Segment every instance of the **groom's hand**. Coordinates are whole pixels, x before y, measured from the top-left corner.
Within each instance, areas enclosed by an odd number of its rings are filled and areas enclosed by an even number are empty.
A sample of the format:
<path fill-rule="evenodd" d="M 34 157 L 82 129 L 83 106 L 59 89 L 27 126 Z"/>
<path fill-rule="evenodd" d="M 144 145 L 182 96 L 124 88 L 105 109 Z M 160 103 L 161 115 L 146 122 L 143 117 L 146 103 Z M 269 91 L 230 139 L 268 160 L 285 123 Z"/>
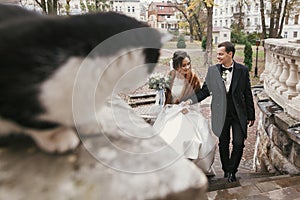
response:
<path fill-rule="evenodd" d="M 247 122 L 249 127 L 253 126 L 254 125 L 254 121 L 256 120 L 248 120 Z"/>

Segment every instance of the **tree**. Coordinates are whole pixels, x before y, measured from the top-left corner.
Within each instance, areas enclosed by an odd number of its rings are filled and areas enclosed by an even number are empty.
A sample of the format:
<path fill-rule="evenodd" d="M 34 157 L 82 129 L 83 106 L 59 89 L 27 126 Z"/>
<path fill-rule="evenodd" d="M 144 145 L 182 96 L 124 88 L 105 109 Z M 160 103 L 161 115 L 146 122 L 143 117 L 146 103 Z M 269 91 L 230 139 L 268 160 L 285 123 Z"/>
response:
<path fill-rule="evenodd" d="M 209 66 L 212 65 L 212 39 L 213 41 L 212 35 L 212 31 L 213 23 L 212 25 L 213 12 L 214 0 L 203 0 L 205 4 L 205 6 L 207 10 L 207 28 L 206 45 L 206 49 L 205 56 L 206 60 L 204 64 L 205 66 Z"/>
<path fill-rule="evenodd" d="M 58 14 L 58 0 L 35 0 L 35 1 L 42 9 L 45 14 L 56 15 Z M 71 0 L 67 0 L 69 1 Z"/>
<path fill-rule="evenodd" d="M 196 39 L 201 40 L 201 39 L 203 35 L 204 26 L 203 25 L 206 19 L 205 17 L 205 13 L 203 13 L 203 4 L 202 0 L 186 0 L 182 2 L 175 2 L 174 6 L 178 11 L 182 13 L 183 16 L 189 25 L 190 35 L 191 33 L 190 38 L 191 40 Z"/>
<path fill-rule="evenodd" d="M 183 35 L 179 35 L 179 37 L 177 43 L 177 48 L 186 48 L 185 39 Z"/>
<path fill-rule="evenodd" d="M 244 50 L 244 62 L 245 66 L 247 66 L 249 70 L 250 72 L 252 68 L 252 58 L 253 52 L 251 44 L 248 42 L 246 42 Z"/>
<path fill-rule="evenodd" d="M 265 8 L 264 1 L 260 0 L 261 24 L 262 22 L 262 36 L 264 39 L 269 37 L 270 38 L 280 38 L 282 33 L 283 25 L 286 18 L 289 17 L 291 11 L 296 8 L 300 5 L 300 2 L 297 0 L 270 0 L 271 6 L 270 15 L 269 13 L 270 20 L 269 31 L 269 35 L 267 35 L 267 31 L 265 19 L 264 14 L 265 16 Z"/>

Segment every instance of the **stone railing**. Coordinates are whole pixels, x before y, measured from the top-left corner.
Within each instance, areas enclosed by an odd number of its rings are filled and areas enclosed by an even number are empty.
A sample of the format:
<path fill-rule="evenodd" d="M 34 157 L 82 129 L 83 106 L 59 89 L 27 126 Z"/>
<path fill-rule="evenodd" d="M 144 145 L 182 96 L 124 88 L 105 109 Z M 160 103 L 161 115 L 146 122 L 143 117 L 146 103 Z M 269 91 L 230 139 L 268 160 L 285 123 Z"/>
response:
<path fill-rule="evenodd" d="M 300 40 L 291 41 L 286 39 L 266 39 L 265 42 L 265 50 L 266 54 L 265 65 L 265 70 L 261 76 L 261 78 L 264 82 L 265 91 L 268 95 L 273 100 L 280 106 L 284 109 L 285 112 L 294 118 L 300 120 L 300 79 L 299 81 L 300 73 Z"/>
<path fill-rule="evenodd" d="M 267 39 L 265 42 L 265 50 L 266 54 L 265 61 L 265 70 L 261 75 L 261 79 L 264 83 L 264 88 L 253 88 L 257 98 L 257 104 L 260 109 L 257 111 L 258 117 L 257 139 L 254 158 L 254 166 L 256 171 L 265 171 L 276 173 L 300 174 L 300 83 L 299 79 L 300 75 L 300 41 L 291 41 L 283 39 Z"/>

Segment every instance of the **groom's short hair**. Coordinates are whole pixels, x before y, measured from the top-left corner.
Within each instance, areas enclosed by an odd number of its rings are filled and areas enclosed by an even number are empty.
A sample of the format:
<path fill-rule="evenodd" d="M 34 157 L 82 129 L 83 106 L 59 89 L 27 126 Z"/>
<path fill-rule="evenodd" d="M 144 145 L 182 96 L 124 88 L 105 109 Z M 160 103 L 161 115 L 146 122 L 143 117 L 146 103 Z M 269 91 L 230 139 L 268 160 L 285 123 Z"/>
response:
<path fill-rule="evenodd" d="M 223 47 L 225 47 L 225 50 L 227 53 L 232 52 L 232 59 L 234 56 L 235 52 L 235 48 L 233 44 L 234 43 L 228 42 L 230 41 L 226 41 L 221 43 L 218 45 L 218 48 Z"/>

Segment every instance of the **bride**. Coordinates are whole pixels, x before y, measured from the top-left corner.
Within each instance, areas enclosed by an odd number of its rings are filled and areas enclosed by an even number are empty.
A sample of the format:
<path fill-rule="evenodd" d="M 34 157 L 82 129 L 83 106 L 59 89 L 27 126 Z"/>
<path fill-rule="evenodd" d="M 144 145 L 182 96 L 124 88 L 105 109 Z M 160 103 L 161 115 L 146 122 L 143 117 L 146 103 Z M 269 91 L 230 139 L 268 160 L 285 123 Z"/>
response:
<path fill-rule="evenodd" d="M 189 55 L 184 51 L 175 51 L 172 59 L 173 69 L 169 72 L 170 80 L 170 86 L 166 91 L 166 97 L 165 106 L 159 114 L 153 126 L 155 130 L 179 155 L 183 155 L 194 162 L 199 167 L 208 175 L 214 175 L 214 171 L 212 167 L 217 141 L 217 137 L 213 135 L 208 126 L 208 122 L 201 114 L 199 104 L 189 105 L 194 98 L 196 98 L 195 91 L 200 88 L 200 81 L 197 75 L 191 70 L 191 60 Z"/>

